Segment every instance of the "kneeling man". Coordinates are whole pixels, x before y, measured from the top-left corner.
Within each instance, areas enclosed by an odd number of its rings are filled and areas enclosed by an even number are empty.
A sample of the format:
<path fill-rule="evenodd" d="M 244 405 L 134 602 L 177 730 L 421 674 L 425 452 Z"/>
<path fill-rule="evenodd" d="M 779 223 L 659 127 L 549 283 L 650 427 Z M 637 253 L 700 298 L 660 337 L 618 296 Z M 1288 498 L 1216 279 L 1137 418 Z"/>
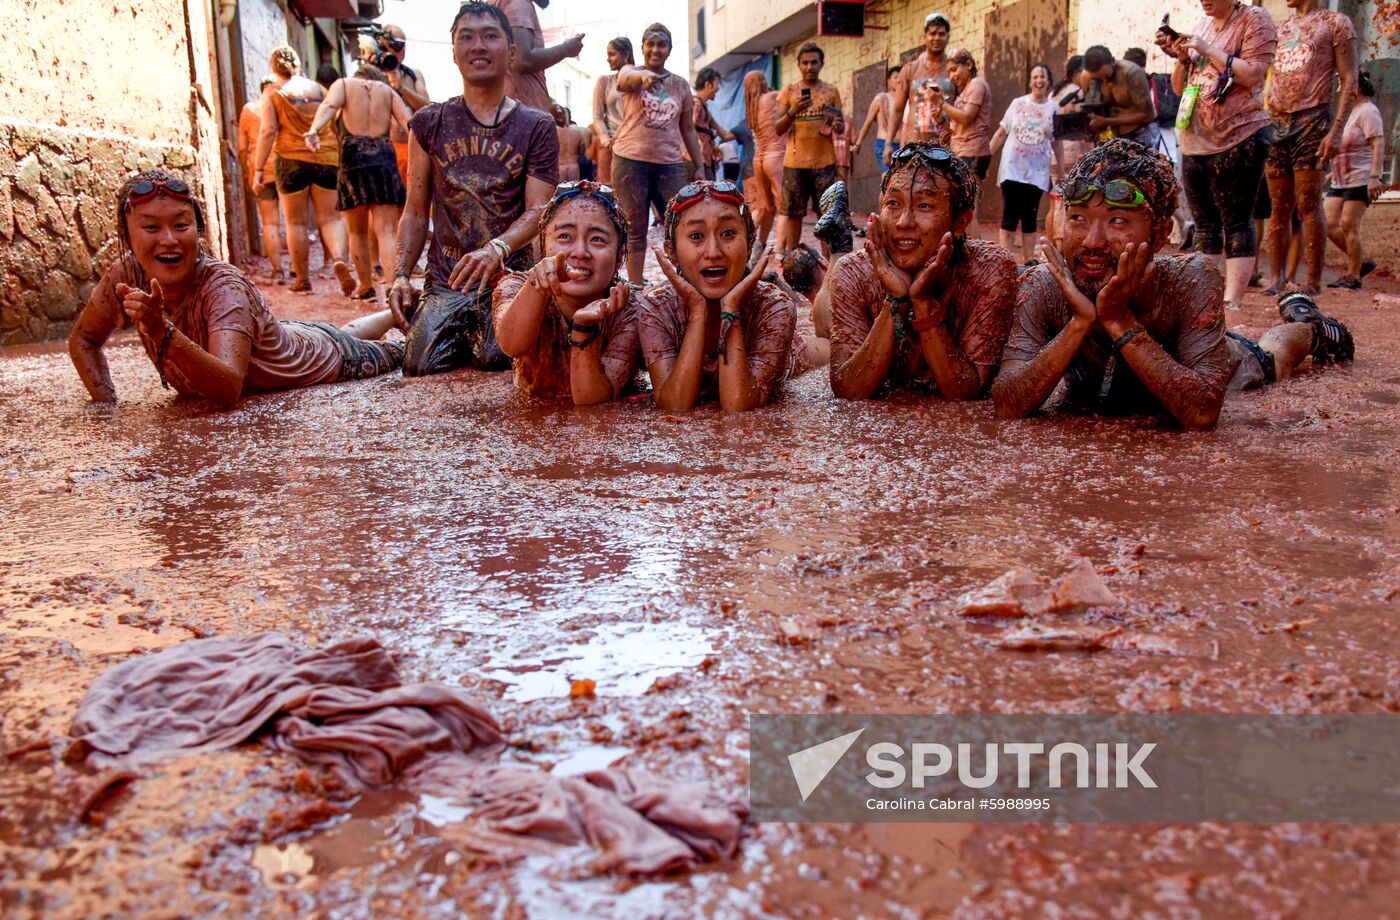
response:
<path fill-rule="evenodd" d="M 882 179 L 879 213 L 870 217 L 864 251 L 844 256 L 831 267 L 813 311 L 831 310 L 831 386 L 836 396 L 851 399 L 871 398 L 884 390 L 902 388 L 938 394 L 949 401 L 981 398 L 996 371 L 1015 308 L 1016 265 L 1008 252 L 990 243 L 965 237 L 976 208 L 979 180 L 970 167 L 943 147 L 913 142 L 900 148 Z"/>
<path fill-rule="evenodd" d="M 1038 410 L 1063 377 L 1071 405 L 1104 415 L 1154 413 L 1193 430 L 1215 426 L 1227 391 L 1257 386 L 1291 375 L 1309 355 L 1319 364 L 1350 360 L 1355 349 L 1344 325 L 1322 314 L 1310 298 L 1293 296 L 1279 302 L 1284 324 L 1268 330 L 1257 343 L 1224 330 L 1222 275 L 1204 255 L 1154 258 L 1169 233 L 1178 190 L 1170 161 L 1148 148 L 1121 138 L 1087 153 L 1065 178 L 1062 250 L 1043 238 L 1039 241 L 1047 262 L 1022 276 L 1014 322 L 992 396 L 1000 418 L 1022 418 Z"/>

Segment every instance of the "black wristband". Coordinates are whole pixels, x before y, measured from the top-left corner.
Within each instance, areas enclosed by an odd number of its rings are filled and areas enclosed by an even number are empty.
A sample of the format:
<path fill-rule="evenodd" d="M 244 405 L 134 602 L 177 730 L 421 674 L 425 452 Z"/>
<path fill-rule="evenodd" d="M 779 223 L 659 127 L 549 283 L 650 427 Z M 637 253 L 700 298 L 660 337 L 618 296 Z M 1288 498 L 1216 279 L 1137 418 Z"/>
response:
<path fill-rule="evenodd" d="M 1110 347 L 1112 353 L 1118 353 L 1138 335 L 1145 332 L 1145 330 L 1141 323 L 1134 323 L 1123 335 L 1114 340 Z"/>

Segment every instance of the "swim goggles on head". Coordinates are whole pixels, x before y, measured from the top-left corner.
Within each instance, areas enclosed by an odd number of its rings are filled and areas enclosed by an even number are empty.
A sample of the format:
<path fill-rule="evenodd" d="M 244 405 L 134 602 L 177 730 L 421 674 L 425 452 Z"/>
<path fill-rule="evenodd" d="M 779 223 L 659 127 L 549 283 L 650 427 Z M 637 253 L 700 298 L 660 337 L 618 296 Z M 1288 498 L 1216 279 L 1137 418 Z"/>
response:
<path fill-rule="evenodd" d="M 1094 184 L 1092 180 L 1080 178 L 1066 185 L 1063 192 L 1063 200 L 1066 205 L 1082 205 L 1088 202 L 1095 192 L 1101 193 L 1105 203 L 1111 207 L 1124 208 L 1136 208 L 1146 203 L 1146 196 L 1135 186 L 1125 179 L 1113 179 L 1102 185 Z"/>
<path fill-rule="evenodd" d="M 557 185 L 553 198 L 556 204 L 575 197 L 586 195 L 597 198 L 613 208 L 618 204 L 614 190 L 609 185 L 598 183 L 588 180 L 572 180 Z"/>
<path fill-rule="evenodd" d="M 727 180 L 711 181 L 695 181 L 681 188 L 671 202 L 670 208 L 673 213 L 680 213 L 707 197 L 737 205 L 741 207 L 746 203 L 741 190 L 734 182 Z"/>
<path fill-rule="evenodd" d="M 152 179 L 141 179 L 135 182 L 131 187 L 128 200 L 128 207 L 145 201 L 160 194 L 165 194 L 178 199 L 192 201 L 193 197 L 189 186 L 184 181 L 174 177 Z"/>
<path fill-rule="evenodd" d="M 929 147 L 908 145 L 899 148 L 891 157 L 891 165 L 905 163 L 912 160 L 916 157 L 920 157 L 931 165 L 937 165 L 949 162 L 954 158 L 951 151 L 943 147 Z"/>

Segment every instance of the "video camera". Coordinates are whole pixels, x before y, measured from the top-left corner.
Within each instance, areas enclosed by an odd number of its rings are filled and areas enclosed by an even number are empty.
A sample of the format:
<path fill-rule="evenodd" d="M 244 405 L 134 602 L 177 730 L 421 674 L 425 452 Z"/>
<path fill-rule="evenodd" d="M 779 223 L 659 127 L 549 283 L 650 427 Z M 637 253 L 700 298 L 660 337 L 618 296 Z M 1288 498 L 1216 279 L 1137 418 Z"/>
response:
<path fill-rule="evenodd" d="M 396 37 L 386 28 L 378 24 L 370 23 L 359 27 L 358 32 L 373 39 L 376 51 L 367 59 L 368 63 L 386 72 L 399 68 L 404 47 L 404 42 Z"/>

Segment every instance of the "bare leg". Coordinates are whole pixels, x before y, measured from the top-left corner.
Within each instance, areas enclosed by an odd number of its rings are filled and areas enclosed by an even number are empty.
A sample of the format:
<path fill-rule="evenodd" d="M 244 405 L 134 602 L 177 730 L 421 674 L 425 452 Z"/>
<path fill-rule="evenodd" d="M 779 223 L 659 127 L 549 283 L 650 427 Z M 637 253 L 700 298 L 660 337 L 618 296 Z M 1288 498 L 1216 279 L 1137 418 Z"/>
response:
<path fill-rule="evenodd" d="M 1268 177 L 1268 184 L 1272 207 L 1268 230 L 1270 263 L 1274 276 L 1274 289 L 1281 293 L 1284 289 L 1286 279 L 1284 274 L 1289 246 L 1291 242 L 1291 220 L 1295 207 L 1293 176 Z"/>
<path fill-rule="evenodd" d="M 803 340 L 802 356 L 803 364 L 808 367 L 815 368 L 830 365 L 830 339 L 818 337 L 810 337 Z"/>
<path fill-rule="evenodd" d="M 397 226 L 402 209 L 394 205 L 373 205 L 371 209 L 371 228 L 377 244 L 377 265 L 388 271 L 396 264 L 396 240 Z"/>
<path fill-rule="evenodd" d="M 645 251 L 640 251 L 636 252 L 628 252 L 626 257 L 628 278 L 631 283 L 638 284 L 644 283 Z"/>
<path fill-rule="evenodd" d="M 1288 285 L 1294 285 L 1296 278 L 1303 246 L 1303 226 L 1301 222 L 1295 220 L 1290 223 L 1290 230 L 1291 236 L 1288 249 L 1286 279 Z"/>
<path fill-rule="evenodd" d="M 359 278 L 359 285 L 351 296 L 357 298 L 372 288 L 372 258 L 369 235 L 370 215 L 368 206 L 361 206 L 342 212 L 349 237 L 350 254 Z"/>
<path fill-rule="evenodd" d="M 1275 365 L 1276 379 L 1281 380 L 1293 376 L 1298 366 L 1312 353 L 1315 331 L 1313 326 L 1307 323 L 1286 323 L 1269 328 L 1258 340 L 1259 347 L 1273 356 Z"/>
<path fill-rule="evenodd" d="M 1295 172 L 1295 186 L 1297 190 L 1298 204 L 1305 230 L 1306 246 L 1307 283 L 1304 290 L 1315 294 L 1320 288 L 1326 240 L 1324 219 L 1321 204 L 1321 190 L 1323 182 L 1323 172 L 1319 169 Z"/>
<path fill-rule="evenodd" d="M 762 239 L 766 245 L 769 232 L 773 230 L 776 222 L 777 243 L 781 246 L 785 231 L 785 219 L 781 213 L 781 191 L 782 161 L 781 157 L 764 157 L 756 173 L 762 182 L 766 183 L 768 198 L 772 205 L 772 215 L 767 229 L 763 231 Z"/>
<path fill-rule="evenodd" d="M 1241 304 L 1247 286 L 1254 269 L 1255 256 L 1246 256 L 1225 259 L 1225 299 L 1227 304 L 1237 307 Z"/>
<path fill-rule="evenodd" d="M 1254 279 L 1263 276 L 1260 264 L 1265 249 L 1267 220 L 1255 218 L 1254 223 L 1256 238 L 1256 254 L 1254 258 L 1250 282 L 1254 283 Z"/>
<path fill-rule="evenodd" d="M 271 264 L 271 274 L 274 280 L 279 280 L 282 275 L 282 241 L 278 203 L 275 198 L 270 200 L 256 199 L 261 227 L 260 233 L 264 254 Z"/>
<path fill-rule="evenodd" d="M 1036 261 L 1037 236 L 1035 232 L 1026 232 L 1022 231 L 1021 235 L 1022 263 Z"/>
<path fill-rule="evenodd" d="M 321 237 L 333 260 L 333 268 L 342 290 L 348 296 L 354 291 L 355 284 L 345 263 L 348 253 L 348 238 L 345 224 L 335 207 L 337 198 L 336 190 L 312 186 L 310 193 L 315 210 Z M 366 275 L 363 283 L 372 283 L 372 276 Z"/>
<path fill-rule="evenodd" d="M 1342 230 L 1342 215 L 1344 200 L 1339 197 L 1326 197 L 1323 203 L 1328 239 L 1340 250 L 1346 255 L 1348 249 L 1347 241 Z"/>
<path fill-rule="evenodd" d="M 279 201 L 287 229 L 287 241 L 295 283 L 292 290 L 299 291 L 309 291 L 311 287 L 308 270 L 309 258 L 309 244 L 306 221 L 308 192 L 302 191 L 290 194 L 279 193 Z"/>
<path fill-rule="evenodd" d="M 998 243 L 1000 247 L 1014 254 L 1015 240 L 1016 232 L 998 228 Z"/>
<path fill-rule="evenodd" d="M 380 339 L 394 326 L 394 322 L 391 311 L 385 309 L 360 317 L 341 327 L 345 331 L 359 339 L 372 341 Z"/>

